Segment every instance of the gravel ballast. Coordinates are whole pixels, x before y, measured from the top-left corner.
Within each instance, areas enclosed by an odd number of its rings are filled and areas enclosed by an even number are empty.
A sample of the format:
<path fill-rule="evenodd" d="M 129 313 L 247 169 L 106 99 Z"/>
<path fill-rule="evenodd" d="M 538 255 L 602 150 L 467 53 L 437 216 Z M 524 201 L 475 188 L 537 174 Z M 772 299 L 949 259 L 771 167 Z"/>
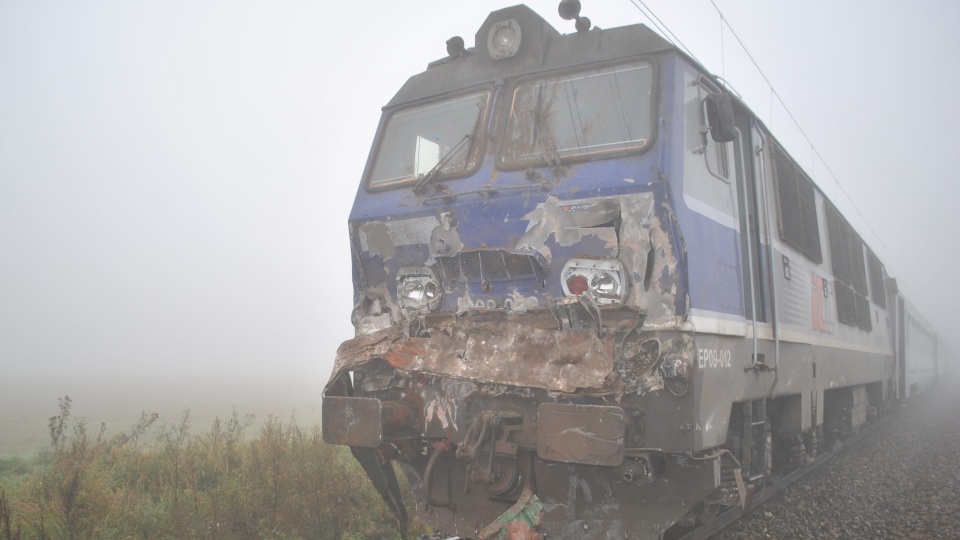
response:
<path fill-rule="evenodd" d="M 917 397 L 894 414 L 889 421 L 835 458 L 730 526 L 718 535 L 718 539 L 801 538 L 869 538 L 893 539 L 960 538 L 960 383 L 948 379 L 926 394 Z"/>

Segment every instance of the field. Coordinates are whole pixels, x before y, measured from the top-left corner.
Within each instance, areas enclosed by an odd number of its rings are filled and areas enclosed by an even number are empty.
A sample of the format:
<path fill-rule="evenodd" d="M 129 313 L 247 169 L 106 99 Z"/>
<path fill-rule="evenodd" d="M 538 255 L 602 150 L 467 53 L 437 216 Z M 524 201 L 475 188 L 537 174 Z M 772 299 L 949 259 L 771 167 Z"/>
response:
<path fill-rule="evenodd" d="M 320 376 L 299 384 L 279 380 L 257 381 L 237 379 L 205 380 L 66 380 L 59 378 L 48 380 L 0 380 L 0 457 L 27 456 L 50 447 L 49 418 L 58 414 L 58 399 L 68 394 L 72 399 L 72 419 L 85 421 L 94 431 L 105 423 L 108 435 L 114 435 L 126 429 L 140 417 L 141 413 L 158 414 L 158 424 L 177 422 L 184 408 L 190 408 L 192 426 L 201 429 L 208 427 L 217 418 L 224 419 L 236 412 L 242 416 L 253 415 L 257 424 L 271 415 L 286 420 L 294 418 L 301 425 L 319 424 L 322 382 Z"/>
<path fill-rule="evenodd" d="M 399 538 L 394 518 L 347 449 L 323 444 L 315 411 L 281 417 L 269 413 L 261 417 L 232 410 L 202 423 L 189 408 L 172 415 L 142 411 L 112 425 L 101 418 L 120 416 L 122 408 L 87 407 L 81 418 L 78 400 L 65 396 L 55 400 L 42 415 L 27 395 L 14 401 L 22 410 L 5 409 L 0 426 L 0 539 L 121 538 L 326 538 L 334 539 Z M 204 416 L 217 409 L 203 402 Z M 415 522 L 411 532 L 423 532 Z"/>

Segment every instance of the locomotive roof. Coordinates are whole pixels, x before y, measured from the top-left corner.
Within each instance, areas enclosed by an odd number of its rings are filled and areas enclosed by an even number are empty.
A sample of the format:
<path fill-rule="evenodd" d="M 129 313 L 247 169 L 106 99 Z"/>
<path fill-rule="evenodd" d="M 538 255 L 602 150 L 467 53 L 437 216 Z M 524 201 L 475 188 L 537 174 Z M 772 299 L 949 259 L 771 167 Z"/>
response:
<path fill-rule="evenodd" d="M 458 89 L 467 88 L 499 79 L 539 72 L 675 49 L 673 45 L 642 24 L 638 24 L 602 30 L 596 28 L 590 31 L 561 34 L 539 15 L 526 5 L 518 5 L 491 12 L 476 34 L 474 49 L 433 62 L 426 71 L 410 78 L 386 106 L 390 107 Z M 491 29 L 494 25 L 510 20 L 515 21 L 521 32 L 521 44 L 516 54 L 510 58 L 492 59 L 487 46 Z"/>

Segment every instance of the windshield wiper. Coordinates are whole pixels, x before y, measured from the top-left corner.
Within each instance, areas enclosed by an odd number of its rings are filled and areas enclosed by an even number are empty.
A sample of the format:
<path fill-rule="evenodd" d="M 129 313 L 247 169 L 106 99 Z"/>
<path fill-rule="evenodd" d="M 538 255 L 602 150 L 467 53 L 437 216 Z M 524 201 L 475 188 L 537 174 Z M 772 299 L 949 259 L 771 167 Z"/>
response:
<path fill-rule="evenodd" d="M 425 187 L 436 178 L 445 165 L 463 148 L 466 146 L 466 142 L 472 138 L 471 134 L 465 134 L 463 138 L 457 144 L 457 145 L 441 159 L 426 173 L 417 181 L 413 188 L 413 192 L 418 195 L 422 194 Z"/>
<path fill-rule="evenodd" d="M 536 106 L 534 110 L 534 131 L 535 143 L 539 156 L 543 161 L 557 177 L 563 176 L 565 172 L 561 162 L 558 149 L 552 129 L 546 132 L 540 128 L 545 112 L 542 106 L 543 92 L 543 86 L 541 85 L 538 92 Z"/>

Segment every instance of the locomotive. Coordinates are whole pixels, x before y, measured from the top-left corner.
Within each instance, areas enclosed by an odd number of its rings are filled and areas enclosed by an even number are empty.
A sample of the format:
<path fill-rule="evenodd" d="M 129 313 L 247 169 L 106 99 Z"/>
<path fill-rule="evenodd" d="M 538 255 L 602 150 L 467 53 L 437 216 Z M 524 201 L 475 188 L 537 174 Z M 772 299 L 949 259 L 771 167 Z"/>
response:
<path fill-rule="evenodd" d="M 447 41 L 447 54 L 407 81 L 384 109 L 349 220 L 356 337 L 341 344 L 322 402 L 322 430 L 327 443 L 348 445 L 406 533 L 408 518 L 394 466 L 407 475 L 419 518 L 437 530 L 470 538 L 490 538 L 526 530 L 551 538 L 657 538 L 711 519 L 727 507 L 749 507 L 752 494 L 885 412 L 894 401 L 927 389 L 937 374 L 938 340 L 930 325 L 903 299 L 879 258 L 756 116 L 701 65 L 644 25 L 596 30 L 572 0 L 563 0 L 559 11 L 577 30 L 564 35 L 523 4 L 492 12 L 477 31 L 473 48 L 458 36 Z"/>

